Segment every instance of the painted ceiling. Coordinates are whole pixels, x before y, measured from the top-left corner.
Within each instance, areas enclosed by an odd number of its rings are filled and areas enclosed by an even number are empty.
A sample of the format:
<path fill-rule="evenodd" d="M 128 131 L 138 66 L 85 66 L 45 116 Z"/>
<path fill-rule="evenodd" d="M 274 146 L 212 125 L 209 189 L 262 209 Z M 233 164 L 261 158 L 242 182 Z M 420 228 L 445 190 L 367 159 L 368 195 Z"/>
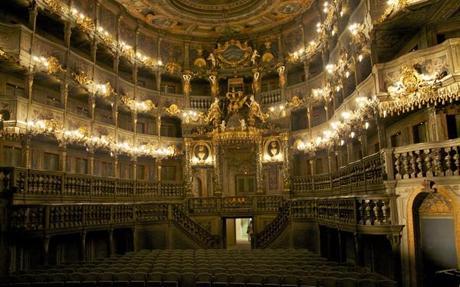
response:
<path fill-rule="evenodd" d="M 236 34 L 247 34 L 268 31 L 284 23 L 291 21 L 297 16 L 303 13 L 310 8 L 313 0 L 117 0 L 134 16 L 141 19 L 157 29 L 163 30 L 175 34 L 203 37 L 218 37 Z"/>

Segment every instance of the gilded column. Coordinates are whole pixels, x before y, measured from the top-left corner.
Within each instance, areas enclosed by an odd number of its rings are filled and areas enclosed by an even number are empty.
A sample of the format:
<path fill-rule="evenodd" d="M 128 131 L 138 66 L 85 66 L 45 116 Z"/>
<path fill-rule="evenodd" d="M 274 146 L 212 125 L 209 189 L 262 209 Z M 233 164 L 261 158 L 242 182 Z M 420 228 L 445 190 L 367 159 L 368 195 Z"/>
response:
<path fill-rule="evenodd" d="M 283 167 L 283 181 L 284 191 L 289 194 L 290 188 L 290 174 L 293 169 L 292 163 L 293 163 L 292 159 L 292 155 L 289 151 L 289 135 L 288 133 L 284 133 L 283 135 L 282 133 L 282 143 L 284 156 Z"/>
<path fill-rule="evenodd" d="M 259 135 L 259 137 L 256 142 L 257 147 L 256 158 L 256 186 L 257 188 L 256 193 L 259 194 L 263 194 L 264 190 L 263 185 L 264 185 L 263 178 L 263 162 L 262 164 L 263 156 L 263 141 L 261 135 Z"/>
<path fill-rule="evenodd" d="M 222 148 L 219 143 L 216 141 L 212 143 L 215 149 L 215 163 L 213 181 L 213 195 L 216 196 L 222 196 L 222 180 L 221 176 L 222 168 L 222 162 L 223 152 Z"/>
<path fill-rule="evenodd" d="M 159 68 L 156 72 L 156 86 L 157 90 L 161 92 L 161 72 Z M 161 43 L 162 39 L 163 38 L 159 37 L 157 43 L 157 57 L 158 61 L 161 61 Z"/>
<path fill-rule="evenodd" d="M 187 197 L 191 197 L 193 196 L 192 191 L 192 171 L 191 166 L 192 152 L 192 148 L 191 144 L 190 139 L 187 138 L 183 141 L 185 141 L 185 145 L 184 170 L 184 182 L 186 190 L 186 195 Z"/>
<path fill-rule="evenodd" d="M 66 172 L 67 168 L 67 146 L 65 143 L 61 142 L 60 144 L 59 142 L 59 149 L 58 147 L 59 153 L 59 160 L 60 158 L 59 170 L 63 172 Z"/>

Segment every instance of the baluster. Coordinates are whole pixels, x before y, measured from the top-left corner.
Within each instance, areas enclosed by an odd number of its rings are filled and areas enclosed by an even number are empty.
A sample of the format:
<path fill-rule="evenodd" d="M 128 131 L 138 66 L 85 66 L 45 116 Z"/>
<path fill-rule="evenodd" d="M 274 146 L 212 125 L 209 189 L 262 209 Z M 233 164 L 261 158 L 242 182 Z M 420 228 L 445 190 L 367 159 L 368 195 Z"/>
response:
<path fill-rule="evenodd" d="M 430 150 L 431 149 L 426 149 L 422 152 L 424 152 L 425 156 L 424 160 L 426 169 L 426 175 L 427 177 L 431 177 L 433 176 L 432 161 Z"/>
<path fill-rule="evenodd" d="M 443 174 L 443 172 L 441 162 L 441 150 L 440 148 L 436 148 L 434 149 L 433 150 L 433 159 L 434 175 L 437 176 L 442 176 Z"/>
<path fill-rule="evenodd" d="M 401 154 L 397 153 L 395 153 L 394 167 L 395 173 L 395 178 L 397 179 L 401 179 L 402 177 L 400 164 L 401 162 L 400 160 Z"/>
<path fill-rule="evenodd" d="M 424 163 L 420 150 L 417 150 L 413 153 L 416 157 L 416 161 L 415 159 L 418 173 L 417 171 L 416 177 L 423 177 L 423 161 Z"/>
<path fill-rule="evenodd" d="M 403 172 L 403 179 L 408 179 L 410 176 L 409 164 L 408 159 L 408 153 L 406 152 L 402 154 L 403 160 L 402 158 Z"/>
<path fill-rule="evenodd" d="M 372 201 L 373 205 L 372 210 L 372 218 L 373 218 L 372 222 L 373 226 L 375 224 L 382 224 L 382 221 L 380 213 L 381 210 L 379 205 L 380 201 L 378 200 L 374 200 L 376 201 Z"/>
<path fill-rule="evenodd" d="M 454 150 L 454 155 L 453 157 L 456 168 L 455 171 L 455 175 L 460 175 L 460 162 L 459 147 L 455 147 Z"/>
<path fill-rule="evenodd" d="M 390 212 L 389 204 L 389 200 L 382 200 L 382 208 L 381 206 L 382 214 L 382 222 L 385 224 L 389 224 L 390 222 L 389 218 Z"/>
<path fill-rule="evenodd" d="M 453 149 L 453 147 L 446 147 L 445 150 L 446 154 L 444 158 L 446 168 L 445 173 L 446 176 L 452 176 L 453 174 L 452 158 L 451 153 Z"/>
<path fill-rule="evenodd" d="M 372 224 L 372 220 L 371 211 L 372 211 L 371 206 L 371 201 L 367 199 L 363 201 L 365 202 L 365 208 L 365 210 L 364 208 L 365 214 L 365 221 L 364 221 L 366 225 Z"/>
<path fill-rule="evenodd" d="M 415 178 L 417 174 L 416 170 L 417 170 L 416 154 L 415 153 L 411 151 L 410 153 L 409 151 L 410 157 L 410 167 L 411 169 L 410 178 Z"/>

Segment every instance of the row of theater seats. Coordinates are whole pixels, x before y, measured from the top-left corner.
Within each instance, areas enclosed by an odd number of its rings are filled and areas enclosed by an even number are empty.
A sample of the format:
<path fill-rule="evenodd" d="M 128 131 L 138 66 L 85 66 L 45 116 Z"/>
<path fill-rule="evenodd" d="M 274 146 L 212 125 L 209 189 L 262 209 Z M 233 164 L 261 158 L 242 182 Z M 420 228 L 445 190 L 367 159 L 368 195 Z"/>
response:
<path fill-rule="evenodd" d="M 181 286 L 185 287 L 200 286 L 281 286 L 292 287 L 296 286 L 355 287 L 377 287 L 396 286 L 395 282 L 389 280 L 378 274 L 368 272 L 364 269 L 353 266 L 340 265 L 326 260 L 306 250 L 290 249 L 263 249 L 259 250 L 147 250 L 103 259 L 97 261 L 74 264 L 66 264 L 33 270 L 24 274 L 13 274 L 4 285 L 11 286 L 85 286 L 89 287 L 102 286 L 126 287 L 131 286 Z"/>

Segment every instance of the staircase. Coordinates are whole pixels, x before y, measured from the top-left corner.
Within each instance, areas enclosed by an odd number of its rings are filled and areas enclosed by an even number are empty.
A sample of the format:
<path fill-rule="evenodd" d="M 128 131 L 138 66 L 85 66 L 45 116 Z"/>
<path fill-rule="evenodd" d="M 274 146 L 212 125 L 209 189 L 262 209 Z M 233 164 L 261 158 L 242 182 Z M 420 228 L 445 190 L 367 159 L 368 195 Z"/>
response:
<path fill-rule="evenodd" d="M 191 238 L 203 248 L 220 248 L 220 238 L 217 236 L 212 234 L 191 218 L 183 211 L 181 207 L 172 204 L 171 209 L 171 218 L 174 223 Z"/>
<path fill-rule="evenodd" d="M 258 248 L 265 248 L 269 246 L 269 244 L 273 242 L 285 229 L 289 222 L 290 214 L 290 202 L 286 202 L 281 206 L 277 215 L 274 220 L 267 225 L 263 230 L 255 235 L 255 246 Z"/>

